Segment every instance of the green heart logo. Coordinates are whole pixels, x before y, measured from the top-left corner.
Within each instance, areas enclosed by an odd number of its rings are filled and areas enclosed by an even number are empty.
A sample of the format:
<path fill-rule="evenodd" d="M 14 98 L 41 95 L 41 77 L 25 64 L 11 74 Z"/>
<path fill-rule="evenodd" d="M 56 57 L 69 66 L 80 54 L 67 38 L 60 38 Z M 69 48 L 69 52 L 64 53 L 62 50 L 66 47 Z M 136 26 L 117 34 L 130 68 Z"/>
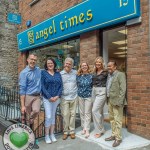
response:
<path fill-rule="evenodd" d="M 12 132 L 10 135 L 10 140 L 13 145 L 19 148 L 23 147 L 28 141 L 29 137 L 27 133 L 23 132 L 22 133 Z"/>

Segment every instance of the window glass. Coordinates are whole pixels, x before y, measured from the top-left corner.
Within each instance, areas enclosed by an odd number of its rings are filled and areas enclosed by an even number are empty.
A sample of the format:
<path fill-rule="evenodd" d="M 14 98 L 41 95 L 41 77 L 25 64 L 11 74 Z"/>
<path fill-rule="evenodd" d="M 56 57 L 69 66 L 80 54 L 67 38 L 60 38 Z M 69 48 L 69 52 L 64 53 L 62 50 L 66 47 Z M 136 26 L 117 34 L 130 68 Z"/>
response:
<path fill-rule="evenodd" d="M 76 40 L 72 40 L 65 42 L 64 42 L 50 46 L 44 48 L 40 48 L 32 51 L 29 53 L 33 52 L 37 54 L 38 58 L 38 65 L 40 68 L 44 68 L 44 65 L 46 58 L 50 57 L 54 59 L 55 60 L 57 64 L 57 68 L 58 70 L 62 70 L 63 68 L 63 66 L 65 58 L 70 57 L 74 59 L 74 64 L 73 68 L 76 69 L 78 69 L 79 64 L 79 60 L 80 56 L 79 57 L 79 52 L 80 46 L 79 48 L 80 43 L 79 39 L 74 39 Z"/>
<path fill-rule="evenodd" d="M 116 60 L 118 67 L 119 70 L 125 72 L 126 70 L 126 65 L 127 49 L 127 30 L 124 25 L 123 27 L 120 27 L 109 30 L 103 32 L 103 56 L 105 60 L 106 64 L 107 67 L 107 63 L 109 59 L 113 59 Z"/>

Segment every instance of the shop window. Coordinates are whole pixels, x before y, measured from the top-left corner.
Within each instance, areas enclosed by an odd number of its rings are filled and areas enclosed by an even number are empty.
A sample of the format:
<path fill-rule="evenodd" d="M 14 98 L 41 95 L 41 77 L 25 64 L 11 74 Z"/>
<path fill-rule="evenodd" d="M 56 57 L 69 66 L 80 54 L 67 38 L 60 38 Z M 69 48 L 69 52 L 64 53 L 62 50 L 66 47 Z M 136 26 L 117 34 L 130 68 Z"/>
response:
<path fill-rule="evenodd" d="M 79 63 L 79 52 L 80 46 L 79 48 L 80 42 L 79 44 L 80 40 L 78 39 L 74 39 L 76 40 L 69 40 L 71 41 L 64 42 L 50 46 L 44 47 L 45 48 L 40 48 L 30 52 L 30 53 L 33 52 L 37 54 L 38 58 L 38 65 L 40 68 L 44 68 L 44 63 L 46 59 L 46 58 L 50 57 L 54 59 L 55 60 L 57 64 L 57 68 L 58 70 L 62 70 L 63 68 L 63 66 L 65 58 L 70 57 L 74 59 L 74 64 L 73 68 L 76 69 L 78 69 Z"/>
<path fill-rule="evenodd" d="M 107 63 L 109 59 L 113 59 L 116 60 L 118 67 L 119 70 L 125 72 L 126 70 L 126 65 L 127 49 L 127 30 L 125 26 L 121 27 L 120 27 L 109 30 L 103 32 L 103 56 L 105 60 L 107 66 Z"/>

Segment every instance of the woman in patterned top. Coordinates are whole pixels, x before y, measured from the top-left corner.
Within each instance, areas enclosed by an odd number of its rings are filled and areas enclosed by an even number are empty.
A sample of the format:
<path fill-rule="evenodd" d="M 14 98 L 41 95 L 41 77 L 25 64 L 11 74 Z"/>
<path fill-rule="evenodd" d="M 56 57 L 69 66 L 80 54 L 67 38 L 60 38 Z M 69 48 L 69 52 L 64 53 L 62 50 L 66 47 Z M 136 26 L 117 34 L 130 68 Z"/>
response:
<path fill-rule="evenodd" d="M 106 101 L 106 84 L 108 73 L 105 69 L 104 66 L 104 62 L 102 57 L 97 57 L 95 60 L 95 66 L 93 74 L 92 82 L 93 84 L 92 95 L 93 101 L 94 99 L 92 111 L 94 125 L 96 134 L 95 133 L 95 138 L 97 138 L 101 137 L 104 133 L 105 132 L 104 127 L 103 120 L 104 122 L 103 112 L 103 108 Z"/>
<path fill-rule="evenodd" d="M 88 138 L 90 134 L 89 132 L 90 130 L 91 115 L 92 111 L 92 101 L 91 97 L 92 93 L 92 75 L 90 74 L 89 65 L 85 62 L 84 62 L 80 64 L 77 76 L 78 95 L 79 97 L 79 106 L 81 121 L 81 125 L 83 129 L 81 133 L 83 136 L 85 133 L 85 138 Z"/>
<path fill-rule="evenodd" d="M 60 103 L 60 99 L 62 92 L 62 79 L 60 73 L 56 71 L 56 63 L 52 58 L 48 58 L 45 63 L 44 68 L 45 68 L 41 73 L 41 78 L 42 92 L 43 100 L 45 111 L 45 142 L 48 143 L 55 142 L 57 141 L 54 135 L 55 121 L 55 117 L 56 109 L 59 103 Z M 50 132 L 50 137 L 49 135 Z"/>

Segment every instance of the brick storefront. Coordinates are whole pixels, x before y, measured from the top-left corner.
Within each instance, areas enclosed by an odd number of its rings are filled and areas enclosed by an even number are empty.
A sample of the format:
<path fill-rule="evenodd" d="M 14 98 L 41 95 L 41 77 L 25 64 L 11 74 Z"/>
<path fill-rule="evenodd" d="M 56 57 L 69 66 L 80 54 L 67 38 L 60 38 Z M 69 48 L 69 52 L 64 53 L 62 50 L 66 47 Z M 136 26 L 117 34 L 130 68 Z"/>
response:
<path fill-rule="evenodd" d="M 127 67 L 127 82 L 128 88 L 127 86 L 128 94 L 127 92 L 128 98 L 128 130 L 139 135 L 141 135 L 150 139 L 150 87 L 150 64 L 149 33 L 149 1 L 147 0 L 141 0 L 142 19 L 142 23 L 138 25 L 128 27 L 128 46 Z"/>
<path fill-rule="evenodd" d="M 127 98 L 128 102 L 127 113 L 127 127 L 129 131 L 144 137 L 150 139 L 150 99 L 149 101 L 150 93 L 150 63 L 149 40 L 149 8 L 150 2 L 147 0 L 141 0 L 141 9 L 142 23 L 133 25 L 127 27 L 128 32 L 127 33 L 127 48 L 128 46 L 127 53 L 127 67 L 126 71 L 127 75 Z M 40 0 L 36 3 L 30 7 L 31 0 L 25 0 L 23 1 L 19 1 L 19 9 L 23 19 L 21 32 L 27 29 L 26 24 L 26 20 L 31 20 L 33 26 L 75 5 L 83 1 L 81 0 L 62 0 L 64 1 L 57 0 L 53 1 L 47 0 L 44 1 Z M 101 33 L 104 31 L 102 30 L 96 30 L 81 34 L 80 35 L 80 61 L 87 61 L 90 65 L 92 67 L 94 59 L 101 54 L 102 43 L 101 42 Z M 26 52 L 20 53 L 18 58 L 19 62 L 18 71 L 22 70 L 26 64 Z"/>

